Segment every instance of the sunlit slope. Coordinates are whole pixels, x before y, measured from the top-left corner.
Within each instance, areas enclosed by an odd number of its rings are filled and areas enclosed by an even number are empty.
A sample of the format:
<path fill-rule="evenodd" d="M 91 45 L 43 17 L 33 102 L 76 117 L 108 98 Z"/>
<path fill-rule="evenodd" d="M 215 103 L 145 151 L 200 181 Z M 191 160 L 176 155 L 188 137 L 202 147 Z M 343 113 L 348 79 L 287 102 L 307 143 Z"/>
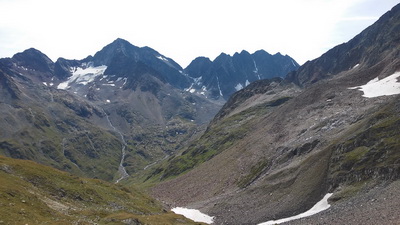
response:
<path fill-rule="evenodd" d="M 167 211 L 153 199 L 132 188 L 126 188 L 99 180 L 82 178 L 45 166 L 26 160 L 18 160 L 0 156 L 0 220 L 2 224 L 195 224 L 183 217 Z"/>

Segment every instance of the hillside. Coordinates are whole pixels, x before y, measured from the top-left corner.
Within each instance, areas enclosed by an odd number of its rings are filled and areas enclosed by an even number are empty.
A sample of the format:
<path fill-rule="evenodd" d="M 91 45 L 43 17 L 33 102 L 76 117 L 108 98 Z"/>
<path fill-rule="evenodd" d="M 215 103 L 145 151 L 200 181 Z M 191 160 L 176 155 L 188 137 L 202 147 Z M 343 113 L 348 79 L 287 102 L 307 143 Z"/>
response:
<path fill-rule="evenodd" d="M 400 219 L 396 210 L 386 208 L 385 204 L 397 208 L 398 204 L 396 200 L 400 168 L 398 150 L 400 146 L 399 114 L 400 110 L 398 90 L 393 94 L 376 94 L 378 89 L 388 88 L 384 83 L 393 78 L 390 84 L 396 87 L 399 80 L 400 62 L 398 55 L 400 47 L 400 4 L 349 42 L 334 48 L 319 58 L 305 64 L 280 82 L 266 81 L 256 82 L 233 95 L 224 106 L 199 140 L 194 142 L 183 152 L 155 170 L 152 176 L 163 181 L 152 189 L 154 196 L 174 206 L 181 206 L 200 209 L 215 218 L 215 224 L 255 224 L 299 214 L 310 208 L 328 192 L 335 193 L 329 200 L 333 207 L 320 216 L 310 217 L 308 223 L 317 224 L 321 221 L 341 225 L 344 221 L 339 219 L 342 213 L 346 214 L 346 224 L 358 224 L 359 220 L 367 223 L 396 224 Z M 371 204 L 370 216 L 368 209 L 354 208 L 375 198 L 379 204 Z M 375 88 L 360 88 L 367 83 Z M 373 91 L 372 98 L 365 91 Z M 386 198 L 392 192 L 393 198 Z"/>
<path fill-rule="evenodd" d="M 134 189 L 112 184 L 99 180 L 82 178 L 45 166 L 26 160 L 18 160 L 0 156 L 0 216 L 0 223 L 5 224 L 198 224 L 166 210 L 153 199 Z"/>
<path fill-rule="evenodd" d="M 96 118 L 105 120 L 105 114 L 100 108 L 82 100 L 71 94 L 35 84 L 34 75 L 30 78 L 11 71 L 5 72 L 0 68 L 0 76 L 2 88 L 2 100 L 0 109 L 1 113 L 0 154 L 9 157 L 31 160 L 79 175 L 108 180 L 113 180 L 116 173 L 121 155 L 121 143 L 117 138 L 106 130 L 92 124 L 88 118 Z M 33 74 L 37 71 L 29 71 Z"/>

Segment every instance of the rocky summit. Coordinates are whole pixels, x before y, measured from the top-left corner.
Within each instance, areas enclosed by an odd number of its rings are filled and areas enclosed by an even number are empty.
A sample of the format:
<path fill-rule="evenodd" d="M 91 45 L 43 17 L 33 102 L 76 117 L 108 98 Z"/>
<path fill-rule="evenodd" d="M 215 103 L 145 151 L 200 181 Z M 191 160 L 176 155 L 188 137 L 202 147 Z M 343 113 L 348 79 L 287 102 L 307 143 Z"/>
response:
<path fill-rule="evenodd" d="M 0 224 L 193 224 L 193 221 L 172 213 L 197 209 L 206 214 L 196 213 L 214 224 L 273 224 L 283 222 L 290 224 L 398 224 L 400 220 L 398 211 L 400 192 L 400 102 L 400 5 L 397 5 L 372 25 L 346 43 L 336 46 L 321 56 L 300 66 L 291 56 L 272 55 L 262 50 L 251 53 L 243 51 L 232 56 L 223 53 L 214 60 L 203 57 L 196 58 L 184 69 L 172 59 L 148 47 L 138 47 L 122 39 L 117 39 L 92 56 L 73 60 L 61 58 L 54 62 L 37 49 L 32 48 L 0 61 Z"/>
<path fill-rule="evenodd" d="M 204 57 L 197 58 L 190 63 L 184 71 L 191 77 L 195 78 L 195 82 L 190 86 L 189 90 L 193 92 L 200 92 L 208 90 L 211 97 L 228 99 L 233 93 L 242 89 L 247 86 L 252 82 L 257 80 L 266 79 L 277 77 L 285 77 L 287 73 L 294 71 L 299 67 L 299 64 L 289 56 L 284 56 L 279 53 L 272 55 L 262 50 L 259 50 L 252 54 L 246 51 L 236 53 L 232 56 L 222 53 L 213 61 Z"/>

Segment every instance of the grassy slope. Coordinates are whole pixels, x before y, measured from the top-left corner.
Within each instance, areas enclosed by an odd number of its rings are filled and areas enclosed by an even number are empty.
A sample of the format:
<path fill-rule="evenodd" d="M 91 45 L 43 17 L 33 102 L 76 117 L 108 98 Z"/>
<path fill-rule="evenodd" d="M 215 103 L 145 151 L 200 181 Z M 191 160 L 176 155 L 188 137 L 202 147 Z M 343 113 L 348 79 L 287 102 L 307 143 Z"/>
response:
<path fill-rule="evenodd" d="M 193 222 L 165 210 L 156 201 L 132 188 L 128 189 L 118 185 L 114 185 L 100 180 L 80 178 L 71 174 L 64 172 L 26 160 L 18 160 L 0 156 L 0 223 L 9 224 L 124 224 L 193 224 Z"/>

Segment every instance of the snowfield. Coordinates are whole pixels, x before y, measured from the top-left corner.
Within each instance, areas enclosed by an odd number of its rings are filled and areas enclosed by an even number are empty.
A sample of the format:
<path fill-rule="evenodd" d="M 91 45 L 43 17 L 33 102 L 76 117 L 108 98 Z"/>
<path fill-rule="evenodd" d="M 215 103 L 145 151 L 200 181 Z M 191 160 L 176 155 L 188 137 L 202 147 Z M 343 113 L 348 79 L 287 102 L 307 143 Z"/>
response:
<path fill-rule="evenodd" d="M 213 222 L 213 217 L 207 215 L 202 213 L 198 210 L 194 209 L 189 209 L 180 207 L 176 207 L 176 208 L 171 209 L 174 213 L 182 215 L 189 219 L 190 219 L 196 222 L 202 222 L 208 224 L 212 224 Z"/>
<path fill-rule="evenodd" d="M 328 202 L 328 198 L 332 196 L 333 193 L 327 193 L 322 200 L 318 202 L 309 210 L 303 213 L 299 214 L 295 216 L 290 217 L 277 220 L 273 220 L 258 224 L 261 225 L 271 225 L 278 224 L 306 217 L 316 214 L 329 208 L 330 206 L 330 204 Z"/>
<path fill-rule="evenodd" d="M 400 76 L 400 72 L 397 72 L 385 78 L 380 80 L 379 79 L 378 77 L 370 81 L 366 84 L 361 86 L 353 87 L 348 88 L 350 89 L 354 89 L 359 90 L 364 92 L 363 97 L 371 98 L 375 97 L 391 95 L 400 94 L 400 81 L 399 83 L 398 79 Z"/>
<path fill-rule="evenodd" d="M 72 76 L 70 76 L 67 80 L 67 81 L 61 83 L 56 87 L 59 89 L 68 89 L 71 83 L 76 82 L 74 83 L 85 85 L 94 80 L 97 76 L 105 74 L 104 73 L 104 72 L 107 68 L 107 66 L 103 65 L 102 66 L 94 67 L 80 68 L 82 67 L 71 68 Z"/>

